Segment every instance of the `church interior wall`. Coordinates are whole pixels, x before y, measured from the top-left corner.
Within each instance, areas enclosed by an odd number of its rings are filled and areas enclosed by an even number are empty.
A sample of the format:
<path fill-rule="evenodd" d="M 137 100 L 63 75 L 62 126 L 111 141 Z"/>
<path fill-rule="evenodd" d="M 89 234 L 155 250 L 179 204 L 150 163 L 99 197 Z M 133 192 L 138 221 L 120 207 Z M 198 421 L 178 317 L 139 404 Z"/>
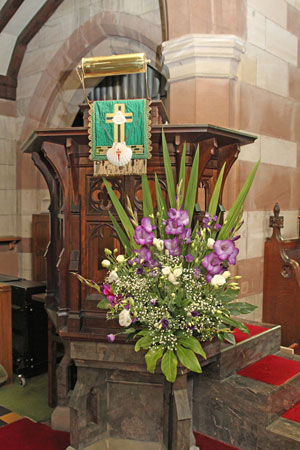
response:
<path fill-rule="evenodd" d="M 240 253 L 236 272 L 242 275 L 241 286 L 241 297 L 258 306 L 251 318 L 261 320 L 262 301 L 264 240 L 271 234 L 268 221 L 277 200 L 285 218 L 284 237 L 298 237 L 299 194 L 300 179 L 299 156 L 300 132 L 300 60 L 299 56 L 300 0 L 243 0 L 187 0 L 184 4 L 178 0 L 168 1 L 168 40 L 162 25 L 158 1 L 122 0 L 108 1 L 90 0 L 84 4 L 79 0 L 65 0 L 29 43 L 19 72 L 16 102 L 0 100 L 0 197 L 1 235 L 15 234 L 23 238 L 14 251 L 0 252 L 0 271 L 13 272 L 13 264 L 17 264 L 20 277 L 31 278 L 31 217 L 33 213 L 48 211 L 49 196 L 45 183 L 28 156 L 21 153 L 20 146 L 36 128 L 70 126 L 78 110 L 82 95 L 74 70 L 82 57 L 134 51 L 145 51 L 151 60 L 155 59 L 155 53 L 164 39 L 163 52 L 170 74 L 170 123 L 210 123 L 249 132 L 257 136 L 255 143 L 241 148 L 239 159 L 232 169 L 224 195 L 225 208 L 229 207 L 254 164 L 260 157 L 261 165 L 245 205 L 242 235 L 239 245 Z"/>

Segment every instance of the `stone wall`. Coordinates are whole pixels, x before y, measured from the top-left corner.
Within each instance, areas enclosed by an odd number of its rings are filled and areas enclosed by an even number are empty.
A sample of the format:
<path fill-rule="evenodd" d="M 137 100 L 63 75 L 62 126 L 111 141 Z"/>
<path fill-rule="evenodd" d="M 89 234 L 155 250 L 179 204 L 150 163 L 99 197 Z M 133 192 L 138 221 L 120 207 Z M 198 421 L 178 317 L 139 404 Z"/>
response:
<path fill-rule="evenodd" d="M 259 307 L 248 318 L 261 320 L 262 308 L 264 241 L 271 232 L 268 223 L 274 204 L 278 201 L 285 219 L 284 238 L 299 237 L 298 227 L 300 174 L 299 161 L 300 80 L 299 57 L 300 17 L 300 0 L 270 0 L 226 1 L 212 0 L 204 2 L 188 1 L 187 11 L 180 12 L 179 2 L 169 2 L 170 21 L 170 40 L 163 44 L 166 62 L 170 70 L 170 89 L 171 123 L 202 122 L 233 128 L 257 135 L 256 143 L 241 148 L 239 160 L 232 170 L 226 188 L 224 207 L 229 208 L 256 161 L 261 158 L 261 164 L 254 183 L 245 205 L 242 237 L 239 242 L 240 252 L 236 272 L 242 275 L 241 286 L 241 297 Z M 182 27 L 174 27 L 176 14 L 178 23 L 182 20 Z"/>

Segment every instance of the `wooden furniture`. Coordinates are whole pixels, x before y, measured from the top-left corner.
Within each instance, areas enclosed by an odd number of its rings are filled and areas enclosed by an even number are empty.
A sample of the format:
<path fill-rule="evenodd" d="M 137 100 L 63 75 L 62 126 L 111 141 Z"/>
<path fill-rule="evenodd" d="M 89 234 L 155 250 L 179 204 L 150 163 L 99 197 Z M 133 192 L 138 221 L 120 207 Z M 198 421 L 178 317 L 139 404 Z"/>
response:
<path fill-rule="evenodd" d="M 41 214 L 33 214 L 32 217 L 32 276 L 33 280 L 38 281 L 46 281 L 46 264 L 45 253 L 49 242 L 50 236 L 49 213 L 43 213 Z"/>
<path fill-rule="evenodd" d="M 8 382 L 12 381 L 13 368 L 12 359 L 12 329 L 11 306 L 11 289 L 8 285 L 0 283 L 0 363 L 5 369 L 8 375 Z"/>
<path fill-rule="evenodd" d="M 281 235 L 281 231 L 284 221 L 282 216 L 279 216 L 280 210 L 278 203 L 274 206 L 274 216 L 270 216 L 270 225 L 273 229 L 272 236 L 265 241 L 264 265 L 263 312 L 263 321 L 269 323 L 280 324 L 282 328 L 282 346 L 296 346 L 292 344 L 300 344 L 300 243 L 300 239 L 284 240 Z"/>
<path fill-rule="evenodd" d="M 59 367 L 57 393 L 59 406 L 71 405 L 71 446 L 82 448 L 95 440 L 104 430 L 107 421 L 100 417 L 107 412 L 99 409 L 101 393 L 97 394 L 99 383 L 103 389 L 111 389 L 113 381 L 108 364 L 100 372 L 99 357 L 90 358 L 96 343 L 103 349 L 107 334 L 118 327 L 118 323 L 106 320 L 106 313 L 96 308 L 100 297 L 94 291 L 81 284 L 70 272 L 78 272 L 91 279 L 102 281 L 106 272 L 101 266 L 105 248 L 121 247 L 108 214 L 109 211 L 117 217 L 102 180 L 93 176 L 93 163 L 89 158 L 87 116 L 84 112 L 85 126 L 61 129 L 46 129 L 36 131 L 23 146 L 24 151 L 32 154 L 32 159 L 45 178 L 50 192 L 51 237 L 47 252 L 47 279 L 46 306 L 49 312 L 55 312 L 57 319 L 57 329 L 64 342 L 66 353 Z M 224 182 L 239 153 L 240 146 L 253 142 L 254 136 L 210 125 L 165 125 L 164 129 L 175 179 L 178 174 L 183 147 L 186 142 L 187 179 L 190 172 L 194 155 L 198 144 L 200 149 L 199 174 L 198 184 L 202 199 L 200 216 L 207 207 L 216 181 L 222 166 L 226 162 Z M 167 190 L 162 157 L 162 125 L 157 102 L 152 105 L 152 134 L 152 157 L 148 162 L 148 176 L 154 199 L 154 175 L 156 172 L 164 194 Z M 116 194 L 124 205 L 127 194 L 140 217 L 142 212 L 141 180 L 140 176 L 117 176 L 108 178 Z M 116 381 L 121 395 L 133 373 L 132 383 L 141 389 L 148 383 L 146 374 L 140 377 L 135 372 L 138 366 L 131 365 L 130 360 L 124 363 Z M 77 364 L 78 376 L 74 390 L 71 389 L 70 364 L 72 357 Z M 87 355 L 86 362 L 82 362 L 78 357 L 79 345 L 81 354 Z M 181 388 L 186 396 L 186 373 Z M 167 409 L 162 414 L 171 419 L 172 411 Z M 110 352 L 118 352 L 118 347 L 110 346 Z M 118 361 L 118 354 L 110 356 L 114 361 Z M 168 434 L 168 419 L 163 432 Z M 129 428 L 135 436 L 133 421 Z M 105 431 L 113 436 L 116 430 Z M 117 341 L 124 345 L 118 336 Z M 187 448 L 185 444 L 179 450 Z"/>
<path fill-rule="evenodd" d="M 1 236 L 0 239 L 0 244 L 8 244 L 8 246 L 9 250 L 13 250 L 15 246 L 16 243 L 21 240 L 21 237 L 15 236 Z"/>

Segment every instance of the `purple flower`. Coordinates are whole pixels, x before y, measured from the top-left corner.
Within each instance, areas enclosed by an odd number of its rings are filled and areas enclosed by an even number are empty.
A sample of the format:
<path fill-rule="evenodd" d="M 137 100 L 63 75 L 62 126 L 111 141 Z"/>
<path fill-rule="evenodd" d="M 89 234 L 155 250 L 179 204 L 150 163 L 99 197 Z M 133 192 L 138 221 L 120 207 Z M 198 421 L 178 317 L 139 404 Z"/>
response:
<path fill-rule="evenodd" d="M 218 255 L 213 252 L 203 258 L 202 263 L 203 267 L 205 267 L 210 274 L 213 275 L 222 273 L 224 270 L 222 266 L 221 267 L 222 261 L 218 256 Z"/>
<path fill-rule="evenodd" d="M 140 275 L 143 275 L 144 273 L 144 269 L 142 267 L 138 267 L 140 268 L 137 268 L 136 273 Z"/>
<path fill-rule="evenodd" d="M 217 240 L 214 244 L 214 249 L 219 258 L 223 261 L 227 259 L 235 249 L 235 246 L 232 240 Z"/>
<path fill-rule="evenodd" d="M 194 311 L 191 311 L 192 316 L 195 317 L 199 316 L 199 314 L 196 310 L 192 310 Z"/>
<path fill-rule="evenodd" d="M 185 229 L 184 230 L 179 236 L 180 239 L 184 241 L 185 241 L 186 244 L 188 244 L 192 242 L 191 235 L 192 235 L 192 231 L 190 227 Z"/>
<path fill-rule="evenodd" d="M 189 215 L 187 210 L 180 209 L 180 217 L 178 219 L 178 223 L 184 226 L 188 226 L 189 224 Z"/>
<path fill-rule="evenodd" d="M 154 233 L 152 231 L 150 232 L 146 231 L 144 227 L 141 225 L 140 225 L 136 227 L 134 237 L 135 240 L 138 245 L 152 245 L 154 237 L 155 237 Z"/>
<path fill-rule="evenodd" d="M 241 235 L 238 235 L 233 238 L 232 237 L 232 241 L 235 241 L 241 238 Z"/>
<path fill-rule="evenodd" d="M 215 223 L 218 219 L 218 216 L 216 215 L 215 214 L 212 218 L 212 219 Z"/>
<path fill-rule="evenodd" d="M 197 279 L 201 278 L 200 277 L 200 268 L 196 267 L 194 269 L 194 277 Z"/>
<path fill-rule="evenodd" d="M 169 324 L 169 321 L 167 319 L 163 318 L 160 323 L 161 323 L 163 329 L 164 329 L 168 328 Z"/>
<path fill-rule="evenodd" d="M 165 233 L 168 234 L 179 234 L 183 232 L 184 228 L 184 226 L 180 224 L 179 224 L 178 220 L 174 219 L 169 219 L 167 226 L 165 228 Z"/>
<path fill-rule="evenodd" d="M 221 228 L 221 224 L 216 223 L 213 228 L 215 229 L 213 230 L 219 231 Z"/>
<path fill-rule="evenodd" d="M 239 249 L 235 247 L 233 251 L 229 257 L 228 258 L 228 263 L 232 265 L 235 265 L 236 263 L 236 257 L 239 252 Z"/>
<path fill-rule="evenodd" d="M 152 226 L 150 218 L 146 217 L 141 220 L 141 225 L 145 230 L 146 231 L 149 233 L 153 231 L 156 227 L 154 226 Z"/>
<path fill-rule="evenodd" d="M 191 263 L 194 259 L 194 258 L 191 254 L 187 254 L 185 257 L 186 261 L 189 263 Z"/>
<path fill-rule="evenodd" d="M 140 225 L 136 227 L 134 237 L 135 240 L 138 245 L 152 245 L 154 237 L 153 229 L 155 229 L 155 226 L 152 226 L 150 219 L 146 217 L 147 218 L 143 218 Z"/>
<path fill-rule="evenodd" d="M 207 229 L 208 228 L 210 228 L 209 225 L 208 225 L 211 219 L 211 217 L 209 213 L 207 212 L 206 212 L 202 220 L 202 223 L 203 227 Z"/>
<path fill-rule="evenodd" d="M 209 272 L 206 276 L 206 279 L 208 283 L 210 283 L 213 277 Z"/>
<path fill-rule="evenodd" d="M 156 305 L 156 299 L 154 298 L 153 297 L 150 301 L 150 303 L 152 306 Z"/>
<path fill-rule="evenodd" d="M 149 248 L 145 245 L 144 245 L 138 250 L 134 250 L 135 253 L 139 255 L 139 258 L 144 260 L 145 261 L 150 261 L 151 259 L 152 253 Z M 138 262 L 140 261 L 139 259 Z"/>
<path fill-rule="evenodd" d="M 168 250 L 170 255 L 173 256 L 178 256 L 180 255 L 180 251 L 179 242 L 177 237 L 175 237 L 175 238 L 167 240 L 164 241 L 165 250 L 166 249 Z"/>
<path fill-rule="evenodd" d="M 106 337 L 108 342 L 109 342 L 111 343 L 115 341 L 115 335 L 113 334 L 108 334 Z"/>

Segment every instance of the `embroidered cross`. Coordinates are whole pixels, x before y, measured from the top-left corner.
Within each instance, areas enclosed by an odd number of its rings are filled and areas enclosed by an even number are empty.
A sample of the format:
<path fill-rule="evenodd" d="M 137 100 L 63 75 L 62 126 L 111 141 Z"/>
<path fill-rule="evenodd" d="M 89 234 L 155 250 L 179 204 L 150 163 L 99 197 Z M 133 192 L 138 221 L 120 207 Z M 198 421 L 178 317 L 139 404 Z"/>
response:
<path fill-rule="evenodd" d="M 114 125 L 114 142 L 124 142 L 125 140 L 125 123 L 132 123 L 133 117 L 133 113 L 125 113 L 125 104 L 120 103 L 122 104 L 115 104 L 114 107 L 114 113 L 107 113 L 106 116 L 106 123 L 113 123 Z"/>

